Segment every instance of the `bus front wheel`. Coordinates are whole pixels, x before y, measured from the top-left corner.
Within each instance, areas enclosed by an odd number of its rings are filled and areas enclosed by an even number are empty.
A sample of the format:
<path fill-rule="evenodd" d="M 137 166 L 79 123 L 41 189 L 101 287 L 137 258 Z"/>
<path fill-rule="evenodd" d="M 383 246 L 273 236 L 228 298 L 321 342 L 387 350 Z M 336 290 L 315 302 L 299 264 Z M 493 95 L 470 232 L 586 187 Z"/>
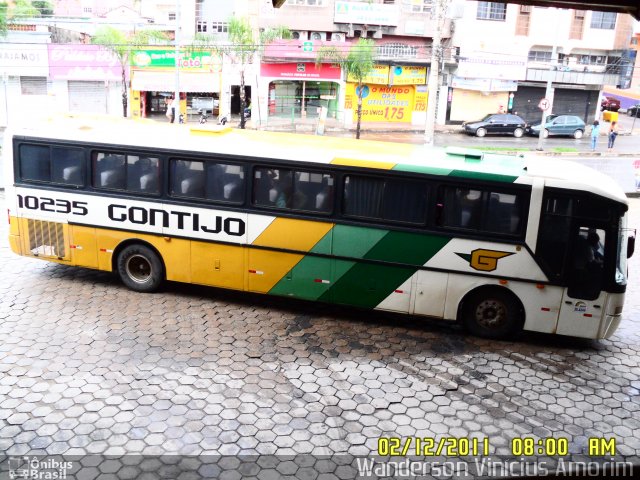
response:
<path fill-rule="evenodd" d="M 119 253 L 117 261 L 118 273 L 123 283 L 129 288 L 135 291 L 142 292 L 152 292 L 157 290 L 161 284 L 164 278 L 164 270 L 162 262 L 157 254 L 151 249 L 143 245 L 135 244 L 126 247 Z"/>
<path fill-rule="evenodd" d="M 520 329 L 522 325 L 523 310 L 519 302 L 512 294 L 496 288 L 478 290 L 470 294 L 464 301 L 462 312 L 462 320 L 467 330 L 474 335 L 485 338 L 504 338 Z"/>

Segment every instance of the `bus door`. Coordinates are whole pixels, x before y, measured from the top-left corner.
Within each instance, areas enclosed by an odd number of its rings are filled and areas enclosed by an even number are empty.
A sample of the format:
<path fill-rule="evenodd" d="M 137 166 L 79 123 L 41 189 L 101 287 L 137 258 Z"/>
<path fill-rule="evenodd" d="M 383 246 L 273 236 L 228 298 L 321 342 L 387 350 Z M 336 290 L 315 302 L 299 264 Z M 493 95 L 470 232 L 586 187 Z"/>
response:
<path fill-rule="evenodd" d="M 579 221 L 578 228 L 574 230 L 573 237 L 570 242 L 569 257 L 567 264 L 567 287 L 564 291 L 557 331 L 558 334 L 573 335 L 584 337 L 597 337 L 606 298 L 606 294 L 603 290 L 606 269 L 605 252 L 607 239 L 605 230 L 602 225 L 588 224 L 589 222 Z"/>

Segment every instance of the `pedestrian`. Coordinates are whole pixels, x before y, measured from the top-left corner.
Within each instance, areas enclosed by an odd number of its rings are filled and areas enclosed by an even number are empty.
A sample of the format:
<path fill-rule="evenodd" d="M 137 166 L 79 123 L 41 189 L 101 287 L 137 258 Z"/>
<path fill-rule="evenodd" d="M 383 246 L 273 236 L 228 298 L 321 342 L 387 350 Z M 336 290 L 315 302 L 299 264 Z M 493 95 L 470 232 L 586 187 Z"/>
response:
<path fill-rule="evenodd" d="M 172 111 L 172 103 L 173 97 L 169 97 L 165 100 L 166 108 L 166 117 L 168 118 L 170 123 L 173 123 L 174 119 Z"/>
<path fill-rule="evenodd" d="M 612 151 L 614 144 L 618 134 L 618 126 L 616 121 L 612 121 L 610 126 L 608 138 L 608 151 Z"/>
<path fill-rule="evenodd" d="M 595 152 L 596 148 L 597 140 L 600 134 L 600 127 L 599 122 L 598 120 L 594 120 L 591 131 L 591 150 Z"/>

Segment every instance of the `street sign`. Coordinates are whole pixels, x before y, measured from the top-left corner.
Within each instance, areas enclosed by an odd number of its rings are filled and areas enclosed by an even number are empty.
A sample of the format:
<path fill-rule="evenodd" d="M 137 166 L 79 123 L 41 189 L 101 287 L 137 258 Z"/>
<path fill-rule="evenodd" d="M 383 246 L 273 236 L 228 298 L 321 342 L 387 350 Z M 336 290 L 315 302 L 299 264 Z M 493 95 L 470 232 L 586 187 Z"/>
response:
<path fill-rule="evenodd" d="M 542 98 L 539 103 L 538 106 L 541 110 L 545 111 L 549 109 L 551 105 L 550 104 L 549 100 L 546 98 Z"/>
<path fill-rule="evenodd" d="M 313 50 L 313 42 L 309 41 L 305 41 L 302 45 L 302 48 L 304 52 L 312 52 Z"/>

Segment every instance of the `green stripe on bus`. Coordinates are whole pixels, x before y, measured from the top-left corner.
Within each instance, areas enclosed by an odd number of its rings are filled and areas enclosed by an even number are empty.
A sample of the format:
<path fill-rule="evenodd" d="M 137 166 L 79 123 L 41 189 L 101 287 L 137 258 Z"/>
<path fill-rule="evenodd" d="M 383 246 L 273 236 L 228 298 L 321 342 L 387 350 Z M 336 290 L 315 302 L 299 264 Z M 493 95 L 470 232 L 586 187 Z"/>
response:
<path fill-rule="evenodd" d="M 450 168 L 435 167 L 425 166 L 417 166 L 402 164 L 398 164 L 392 169 L 395 171 L 402 171 L 407 172 L 428 174 L 439 175 L 447 175 L 453 170 Z"/>
<path fill-rule="evenodd" d="M 382 302 L 389 294 L 410 277 L 415 272 L 415 268 L 359 263 L 335 260 L 336 270 L 347 269 L 346 273 L 325 292 L 318 300 L 323 301 L 366 308 L 373 308 Z"/>
<path fill-rule="evenodd" d="M 402 232 L 389 232 L 362 257 L 366 259 L 385 261 L 396 263 L 401 263 L 411 265 L 422 266 L 447 244 L 450 240 L 450 238 L 439 236 Z"/>
<path fill-rule="evenodd" d="M 452 170 L 449 176 L 453 176 L 473 179 L 478 180 L 484 180 L 500 182 L 509 183 L 513 183 L 517 180 L 518 176 L 514 176 L 501 174 L 497 174 L 484 172 L 477 172 L 465 170 Z"/>

